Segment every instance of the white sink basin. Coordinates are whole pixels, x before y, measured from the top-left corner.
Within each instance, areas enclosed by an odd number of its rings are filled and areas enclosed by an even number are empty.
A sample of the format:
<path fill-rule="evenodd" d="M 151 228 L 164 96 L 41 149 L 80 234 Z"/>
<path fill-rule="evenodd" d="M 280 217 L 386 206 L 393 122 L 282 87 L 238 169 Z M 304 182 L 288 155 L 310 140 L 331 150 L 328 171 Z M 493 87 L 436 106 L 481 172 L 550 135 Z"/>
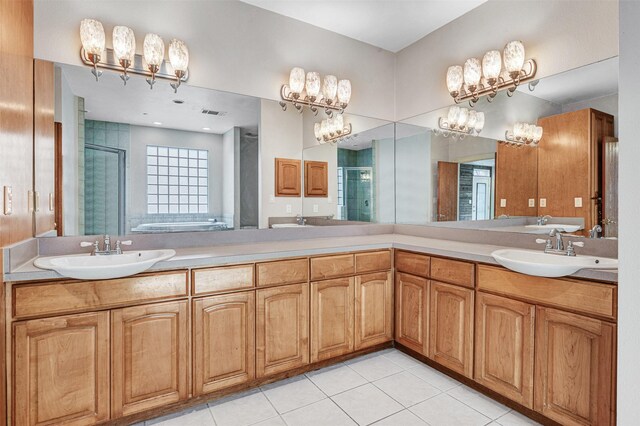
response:
<path fill-rule="evenodd" d="M 582 229 L 580 225 L 562 224 L 547 224 L 543 225 L 527 225 L 524 227 L 533 231 L 540 231 L 536 232 L 541 234 L 550 232 L 553 229 L 558 229 L 563 232 L 569 233 L 577 231 Z"/>
<path fill-rule="evenodd" d="M 525 274 L 536 276 L 549 277 L 560 277 L 573 274 L 582 269 L 618 269 L 618 260 L 610 258 L 576 255 L 578 256 L 572 256 L 549 254 L 539 251 L 515 249 L 503 249 L 492 252 L 492 257 L 501 265 L 511 270 Z"/>
<path fill-rule="evenodd" d="M 92 256 L 88 254 L 46 257 L 37 258 L 34 262 L 35 266 L 42 269 L 54 270 L 61 275 L 71 278 L 91 280 L 96 279 L 110 279 L 133 275 L 145 271 L 158 262 L 170 259 L 176 254 L 173 249 L 160 250 L 128 251 L 120 255 Z"/>
<path fill-rule="evenodd" d="M 313 227 L 313 225 L 300 225 L 296 223 L 284 223 L 280 224 L 274 224 L 270 226 L 273 228 L 298 228 L 309 227 Z"/>

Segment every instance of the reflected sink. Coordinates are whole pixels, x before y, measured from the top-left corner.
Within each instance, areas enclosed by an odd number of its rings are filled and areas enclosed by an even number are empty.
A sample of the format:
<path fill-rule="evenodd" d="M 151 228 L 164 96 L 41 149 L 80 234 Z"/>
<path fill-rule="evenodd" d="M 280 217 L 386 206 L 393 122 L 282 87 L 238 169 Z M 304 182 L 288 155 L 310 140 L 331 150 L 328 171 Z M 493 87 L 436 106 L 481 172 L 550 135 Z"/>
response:
<path fill-rule="evenodd" d="M 539 231 L 540 234 L 547 233 L 554 229 L 558 229 L 563 232 L 569 233 L 577 231 L 581 229 L 581 226 L 577 225 L 565 224 L 547 224 L 543 225 L 527 225 L 524 227 L 533 231 Z"/>
<path fill-rule="evenodd" d="M 147 270 L 158 262 L 170 259 L 176 254 L 173 249 L 160 250 L 128 251 L 118 255 L 91 256 L 87 254 L 46 257 L 37 258 L 34 262 L 35 266 L 42 269 L 53 270 L 63 276 L 71 278 L 89 280 L 118 278 L 133 275 Z"/>
<path fill-rule="evenodd" d="M 306 225 L 302 225 L 295 223 L 283 223 L 281 224 L 274 224 L 270 226 L 273 228 L 298 228 L 309 227 L 313 227 L 313 225 L 309 225 L 305 224 Z"/>
<path fill-rule="evenodd" d="M 490 255 L 501 265 L 511 270 L 529 275 L 545 277 L 561 277 L 573 274 L 583 269 L 618 269 L 618 259 L 580 255 L 572 256 L 549 254 L 539 251 L 516 249 L 504 249 L 495 251 Z"/>

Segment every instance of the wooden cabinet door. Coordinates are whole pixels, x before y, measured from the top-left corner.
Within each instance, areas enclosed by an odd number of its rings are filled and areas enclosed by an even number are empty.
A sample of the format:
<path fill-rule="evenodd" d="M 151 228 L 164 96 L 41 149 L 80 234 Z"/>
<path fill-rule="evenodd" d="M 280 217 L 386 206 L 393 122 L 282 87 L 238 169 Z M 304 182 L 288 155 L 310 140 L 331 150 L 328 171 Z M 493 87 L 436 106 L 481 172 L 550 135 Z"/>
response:
<path fill-rule="evenodd" d="M 429 282 L 427 279 L 403 273 L 397 273 L 395 280 L 395 340 L 399 343 L 424 355 L 428 355 L 429 289 Z"/>
<path fill-rule="evenodd" d="M 393 285 L 390 272 L 382 272 L 356 276 L 355 281 L 355 350 L 372 346 L 389 341 L 393 339 Z"/>
<path fill-rule="evenodd" d="M 452 370 L 471 378 L 473 367 L 473 314 L 474 290 L 442 283 L 431 280 L 430 301 L 430 324 L 429 357 L 435 361 Z"/>
<path fill-rule="evenodd" d="M 328 197 L 328 162 L 312 161 L 304 161 L 305 171 L 305 197 Z"/>
<path fill-rule="evenodd" d="M 255 378 L 255 294 L 251 291 L 233 294 L 216 296 L 194 300 L 193 305 L 194 315 L 193 329 L 194 367 L 193 371 L 194 391 L 195 396 L 200 395 L 231 386 L 247 382 Z"/>
<path fill-rule="evenodd" d="M 301 194 L 301 160 L 292 159 L 276 158 L 275 161 L 275 196 L 284 196 L 299 197 Z"/>
<path fill-rule="evenodd" d="M 311 283 L 311 361 L 316 362 L 352 352 L 354 347 L 354 293 L 355 283 L 354 278 L 350 277 Z"/>
<path fill-rule="evenodd" d="M 533 408 L 534 329 L 535 323 L 535 306 L 530 304 L 484 293 L 478 292 L 476 302 L 475 370 L 474 375 L 477 382 L 529 408 Z"/>
<path fill-rule="evenodd" d="M 549 308 L 538 307 L 536 317 L 535 357 L 534 409 L 544 415 L 564 425 L 608 425 L 612 423 L 612 399 L 614 350 L 613 345 L 615 326 L 605 322 Z"/>
<path fill-rule="evenodd" d="M 305 283 L 257 290 L 256 295 L 256 372 L 257 378 L 293 369 L 309 363 L 309 284 Z"/>
<path fill-rule="evenodd" d="M 78 426 L 95 424 L 109 419 L 109 312 L 94 313 L 73 315 L 19 322 L 15 324 L 14 383 L 13 394 L 15 411 L 13 423 L 17 425 L 45 425 L 57 424 Z"/>
<path fill-rule="evenodd" d="M 187 382 L 188 374 L 188 308 L 187 301 L 177 301 L 112 310 L 112 417 L 119 417 L 180 401 L 188 396 Z"/>

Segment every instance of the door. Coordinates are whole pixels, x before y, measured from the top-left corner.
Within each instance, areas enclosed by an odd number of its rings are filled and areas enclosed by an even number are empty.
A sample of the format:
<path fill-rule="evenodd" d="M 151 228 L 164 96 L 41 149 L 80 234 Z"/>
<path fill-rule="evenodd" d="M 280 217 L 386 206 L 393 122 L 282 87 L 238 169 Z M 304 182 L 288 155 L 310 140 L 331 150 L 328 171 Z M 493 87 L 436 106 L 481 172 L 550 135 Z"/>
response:
<path fill-rule="evenodd" d="M 506 298 L 478 292 L 476 302 L 475 367 L 475 381 L 529 408 L 533 408 L 534 331 L 535 321 L 535 306 Z"/>
<path fill-rule="evenodd" d="M 309 363 L 309 284 L 304 283 L 257 290 L 256 295 L 256 374 L 258 378 L 303 366 Z"/>
<path fill-rule="evenodd" d="M 403 273 L 397 273 L 395 280 L 396 325 L 395 330 L 396 341 L 401 344 L 421 354 L 428 355 L 428 338 L 429 282 L 427 279 Z"/>
<path fill-rule="evenodd" d="M 255 295 L 253 291 L 209 297 L 195 300 L 193 304 L 194 311 L 193 336 L 194 360 L 194 396 L 200 395 L 239 384 L 248 382 L 255 377 Z"/>
<path fill-rule="evenodd" d="M 474 172 L 472 194 L 472 220 L 487 220 L 491 218 L 491 202 L 492 198 L 491 191 L 491 176 L 479 176 L 475 175 L 475 171 L 485 171 L 485 169 L 476 169 Z"/>
<path fill-rule="evenodd" d="M 292 159 L 276 158 L 275 161 L 275 179 L 276 181 L 275 196 L 283 196 L 298 197 L 302 194 L 300 190 L 301 184 L 301 160 Z"/>
<path fill-rule="evenodd" d="M 312 161 L 304 161 L 305 171 L 305 197 L 328 197 L 328 162 Z"/>
<path fill-rule="evenodd" d="M 125 235 L 125 169 L 126 159 L 124 150 L 96 145 L 85 144 L 84 203 L 85 227 L 84 235 Z"/>
<path fill-rule="evenodd" d="M 109 312 L 100 312 L 26 321 L 16 323 L 14 329 L 15 348 L 14 359 L 14 425 L 39 425 L 60 424 L 80 426 L 98 423 L 109 419 L 109 371 Z"/>
<path fill-rule="evenodd" d="M 602 225 L 604 237 L 618 237 L 618 175 L 618 139 L 611 137 L 605 137 L 603 144 L 603 164 L 602 177 L 603 181 L 602 208 Z"/>
<path fill-rule="evenodd" d="M 598 320 L 549 308 L 538 307 L 536 314 L 535 360 L 534 399 L 534 409 L 544 415 L 564 425 L 610 425 L 611 421 L 614 354 L 613 342 L 615 331 L 615 325 Z"/>
<path fill-rule="evenodd" d="M 437 221 L 456 221 L 458 208 L 458 163 L 446 162 L 438 161 L 438 182 L 437 205 Z"/>
<path fill-rule="evenodd" d="M 391 272 L 381 272 L 357 276 L 355 280 L 355 349 L 357 350 L 393 340 L 393 284 L 391 278 Z"/>
<path fill-rule="evenodd" d="M 187 398 L 188 358 L 188 310 L 187 301 L 177 301 L 112 310 L 111 330 L 112 340 L 112 414 L 113 418 L 124 416 L 177 402 Z"/>
<path fill-rule="evenodd" d="M 473 314 L 474 290 L 442 283 L 431 280 L 430 303 L 430 324 L 429 357 L 440 364 L 472 379 L 473 361 Z"/>
<path fill-rule="evenodd" d="M 335 357 L 353 352 L 354 344 L 354 296 L 355 281 L 353 277 L 349 277 L 311 283 L 311 361 L 314 362 Z"/>

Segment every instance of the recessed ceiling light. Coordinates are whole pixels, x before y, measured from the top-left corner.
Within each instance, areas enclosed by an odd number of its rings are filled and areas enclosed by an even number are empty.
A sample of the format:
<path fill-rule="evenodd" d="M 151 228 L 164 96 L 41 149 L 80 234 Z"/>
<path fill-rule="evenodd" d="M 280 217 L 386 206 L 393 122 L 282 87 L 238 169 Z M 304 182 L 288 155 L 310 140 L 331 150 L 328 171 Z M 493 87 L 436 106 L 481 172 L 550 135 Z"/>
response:
<path fill-rule="evenodd" d="M 148 113 L 146 112 L 144 112 L 141 114 L 146 116 Z"/>
<path fill-rule="evenodd" d="M 162 122 L 161 122 L 156 121 L 152 123 L 155 125 L 159 125 L 158 126 L 162 125 Z"/>
<path fill-rule="evenodd" d="M 207 131 L 211 130 L 209 127 L 204 127 L 201 129 Z"/>

